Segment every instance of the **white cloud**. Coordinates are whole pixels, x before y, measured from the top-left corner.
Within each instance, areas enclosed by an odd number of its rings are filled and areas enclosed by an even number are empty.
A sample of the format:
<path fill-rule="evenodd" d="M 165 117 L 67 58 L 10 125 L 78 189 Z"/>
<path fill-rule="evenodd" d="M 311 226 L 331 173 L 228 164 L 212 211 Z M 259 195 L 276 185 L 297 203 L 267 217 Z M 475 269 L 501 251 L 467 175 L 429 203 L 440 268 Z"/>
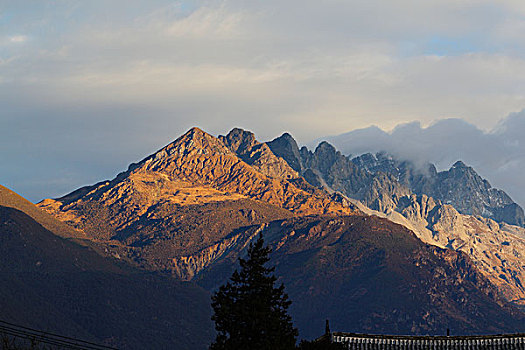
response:
<path fill-rule="evenodd" d="M 232 39 L 242 34 L 241 26 L 243 21 L 247 21 L 247 15 L 240 12 L 231 12 L 223 7 L 217 9 L 204 7 L 198 9 L 187 17 L 168 23 L 165 29 L 165 33 L 169 36 L 181 38 L 209 38 Z"/>
<path fill-rule="evenodd" d="M 28 39 L 28 37 L 24 35 L 13 35 L 15 36 L 10 36 L 8 39 L 9 42 L 14 43 L 23 43 L 27 41 Z"/>
<path fill-rule="evenodd" d="M 471 124 L 459 119 L 447 119 L 438 121 L 426 127 L 422 127 L 419 122 L 408 123 L 399 125 L 390 132 L 385 132 L 375 128 L 356 130 L 342 135 L 325 138 L 346 154 L 358 155 L 367 152 L 373 152 L 386 151 L 402 159 L 410 159 L 420 166 L 432 161 L 441 170 L 446 169 L 459 159 L 472 166 L 495 187 L 503 189 L 516 201 L 521 205 L 525 207 L 525 189 L 522 183 L 522 175 L 525 168 L 525 145 L 523 138 L 525 131 L 525 111 L 517 113 L 513 113 L 501 120 L 493 130 L 484 131 Z"/>

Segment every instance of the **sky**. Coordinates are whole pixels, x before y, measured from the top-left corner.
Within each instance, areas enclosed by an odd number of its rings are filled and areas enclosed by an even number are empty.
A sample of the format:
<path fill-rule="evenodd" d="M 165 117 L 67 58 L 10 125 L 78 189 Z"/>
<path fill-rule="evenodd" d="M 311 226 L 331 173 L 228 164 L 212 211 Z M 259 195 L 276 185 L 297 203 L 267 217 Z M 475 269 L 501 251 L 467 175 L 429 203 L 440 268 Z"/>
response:
<path fill-rule="evenodd" d="M 423 129 L 449 118 L 459 119 L 490 135 L 507 119 L 525 108 L 525 2 L 516 0 L 483 1 L 459 0 L 422 1 L 326 0 L 249 1 L 79 0 L 0 0 L 0 182 L 33 201 L 65 194 L 81 186 L 112 178 L 130 163 L 139 160 L 175 139 L 192 126 L 198 126 L 214 135 L 223 134 L 235 126 L 251 130 L 262 142 L 289 131 L 301 143 L 374 125 L 389 132 L 399 125 L 416 122 Z"/>

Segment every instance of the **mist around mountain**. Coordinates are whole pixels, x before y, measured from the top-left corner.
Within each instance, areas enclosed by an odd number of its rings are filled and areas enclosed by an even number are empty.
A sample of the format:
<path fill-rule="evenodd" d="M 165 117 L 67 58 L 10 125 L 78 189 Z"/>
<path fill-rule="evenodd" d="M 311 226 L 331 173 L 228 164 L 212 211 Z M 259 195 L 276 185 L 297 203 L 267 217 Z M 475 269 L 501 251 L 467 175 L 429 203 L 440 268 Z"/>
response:
<path fill-rule="evenodd" d="M 525 112 L 511 114 L 502 120 L 491 130 L 482 130 L 472 124 L 460 119 L 446 119 L 440 120 L 428 126 L 424 126 L 417 122 L 401 124 L 394 128 L 390 133 L 374 126 L 363 129 L 354 130 L 343 134 L 323 137 L 307 145 L 313 149 L 323 140 L 332 144 L 345 155 L 353 157 L 368 153 L 386 152 L 400 160 L 408 160 L 415 164 L 417 168 L 426 171 L 428 163 L 433 163 L 439 171 L 446 170 L 459 160 L 472 167 L 484 178 L 490 179 L 491 184 L 506 191 L 512 199 L 522 206 L 525 205 L 525 191 L 522 185 L 521 175 L 525 168 L 525 147 L 523 143 L 522 136 L 525 131 Z"/>
<path fill-rule="evenodd" d="M 435 200 L 432 208 L 419 219 L 435 221 L 422 225 L 399 212 L 402 223 L 416 233 L 392 222 L 393 218 L 384 213 L 395 213 L 402 206 L 416 210 L 405 201 L 414 195 L 409 187 L 400 183 L 393 174 L 375 173 L 359 167 L 327 143 L 320 144 L 314 152 L 298 148 L 291 135 L 286 134 L 272 142 L 259 143 L 251 132 L 235 129 L 225 136 L 214 137 L 197 128 L 193 128 L 173 142 L 129 168 L 113 179 L 79 189 L 61 198 L 43 200 L 38 206 L 81 231 L 108 256 L 118 256 L 143 269 L 165 273 L 190 281 L 195 281 L 212 291 L 231 274 L 232 264 L 253 238 L 262 233 L 273 248 L 280 279 L 284 281 L 293 300 L 292 311 L 303 336 L 316 337 L 327 316 L 340 322 L 341 330 L 419 334 L 440 333 L 448 324 L 465 333 L 514 332 L 524 324 L 522 312 L 507 303 L 519 296 L 519 288 L 509 280 L 512 275 L 522 278 L 513 261 L 509 260 L 507 283 L 495 284 L 497 279 L 488 269 L 500 262 L 480 260 L 477 254 L 469 255 L 449 242 L 461 241 L 450 236 L 462 218 L 458 211 L 456 222 L 446 222 L 454 208 Z M 369 216 L 372 207 L 389 219 Z M 504 247 L 515 249 L 513 238 Z M 463 228 L 466 240 L 473 236 Z"/>
<path fill-rule="evenodd" d="M 502 222 L 523 227 L 525 222 L 525 216 L 522 208 L 510 198 L 508 194 L 501 190 L 492 187 L 486 179 L 481 178 L 473 168 L 460 161 L 455 162 L 450 169 L 438 172 L 433 164 L 427 164 L 427 169 L 418 169 L 415 164 L 409 161 L 400 161 L 385 153 L 379 153 L 375 155 L 368 153 L 354 158 L 352 162 L 362 169 L 373 174 L 384 173 L 390 175 L 401 184 L 407 187 L 414 193 L 418 195 L 426 195 L 451 205 L 461 213 L 469 215 L 480 216 L 493 219 L 497 222 Z"/>
<path fill-rule="evenodd" d="M 377 207 L 375 189 L 381 187 L 383 194 L 386 190 L 389 196 L 401 196 L 411 193 L 429 196 L 451 205 L 463 214 L 481 216 L 514 225 L 523 226 L 525 222 L 525 216 L 522 208 L 503 191 L 493 188 L 487 180 L 481 178 L 473 168 L 466 165 L 461 161 L 457 161 L 449 170 L 438 172 L 433 164 L 426 163 L 424 168 L 417 164 L 407 160 L 397 159 L 390 154 L 383 152 L 375 154 L 368 153 L 351 158 L 343 155 L 335 147 L 324 141 L 319 144 L 313 152 L 304 147 L 299 150 L 296 142 L 288 133 L 267 143 L 274 153 L 284 158 L 312 184 L 318 186 L 326 185 L 333 190 L 340 191 L 350 197 L 361 200 L 372 209 L 383 210 Z"/>

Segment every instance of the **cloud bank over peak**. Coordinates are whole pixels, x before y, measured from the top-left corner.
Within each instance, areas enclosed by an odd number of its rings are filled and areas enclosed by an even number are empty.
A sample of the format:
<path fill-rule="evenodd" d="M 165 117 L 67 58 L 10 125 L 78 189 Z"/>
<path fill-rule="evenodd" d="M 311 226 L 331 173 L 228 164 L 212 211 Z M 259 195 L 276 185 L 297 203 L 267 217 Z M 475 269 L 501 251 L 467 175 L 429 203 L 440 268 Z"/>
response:
<path fill-rule="evenodd" d="M 428 162 L 434 163 L 439 170 L 447 169 L 454 163 L 459 160 L 473 167 L 483 177 L 489 180 L 492 186 L 505 190 L 518 203 L 523 206 L 525 202 L 525 188 L 522 175 L 525 171 L 525 111 L 514 113 L 503 119 L 491 130 L 485 131 L 462 119 L 442 119 L 426 127 L 422 126 L 419 121 L 399 124 L 389 133 L 376 126 L 356 130 L 336 136 L 331 136 L 320 139 L 330 142 L 344 154 L 354 156 L 369 152 L 374 153 L 385 151 L 401 159 L 411 160 L 417 165 L 422 167 Z"/>

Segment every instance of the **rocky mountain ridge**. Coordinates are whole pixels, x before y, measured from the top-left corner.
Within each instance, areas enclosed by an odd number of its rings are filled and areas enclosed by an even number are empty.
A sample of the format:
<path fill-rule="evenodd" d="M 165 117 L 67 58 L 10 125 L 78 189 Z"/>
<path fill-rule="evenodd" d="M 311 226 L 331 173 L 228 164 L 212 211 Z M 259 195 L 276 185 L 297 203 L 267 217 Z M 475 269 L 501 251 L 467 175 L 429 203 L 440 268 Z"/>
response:
<path fill-rule="evenodd" d="M 40 202 L 39 206 L 100 242 L 110 242 L 110 254 L 126 257 L 147 268 L 169 272 L 188 280 L 212 263 L 228 247 L 242 235 L 245 227 L 257 227 L 270 221 L 308 214 L 347 214 L 355 211 L 351 198 L 363 203 L 362 211 L 381 215 L 411 229 L 426 243 L 467 253 L 478 267 L 509 301 L 525 306 L 525 267 L 522 262 L 525 254 L 525 230 L 478 216 L 460 214 L 453 206 L 425 194 L 417 194 L 410 188 L 417 185 L 422 192 L 430 183 L 407 164 L 402 164 L 385 155 L 364 155 L 350 160 L 325 141 L 312 152 L 305 147 L 299 148 L 292 136 L 286 133 L 270 142 L 260 144 L 251 132 L 236 128 L 224 136 L 214 137 L 194 127 L 180 138 L 138 163 L 130 165 L 129 169 L 112 180 L 78 190 L 62 198 Z"/>
<path fill-rule="evenodd" d="M 362 211 L 369 214 L 387 218 L 412 230 L 422 241 L 436 246 L 466 253 L 478 268 L 492 283 L 498 287 L 499 291 L 507 300 L 522 307 L 525 305 L 525 292 L 523 284 L 525 274 L 523 261 L 525 249 L 525 237 L 523 228 L 506 224 L 499 224 L 490 219 L 461 214 L 449 205 L 444 205 L 440 202 L 426 196 L 412 195 L 401 199 L 402 205 L 395 210 L 384 213 L 368 209 L 364 206 L 360 206 Z"/>
<path fill-rule="evenodd" d="M 523 227 L 525 222 L 525 216 L 522 208 L 509 197 L 504 191 L 493 188 L 488 181 L 480 177 L 474 169 L 459 161 L 453 164 L 450 169 L 438 172 L 433 164 L 427 164 L 426 169 L 419 169 L 411 162 L 398 160 L 385 153 L 379 153 L 375 155 L 369 153 L 353 158 L 352 162 L 368 172 L 374 174 L 381 172 L 391 175 L 399 182 L 407 187 L 414 193 L 418 195 L 424 194 L 451 205 L 463 214 L 479 216 L 492 219 L 498 222 L 502 222 Z"/>
<path fill-rule="evenodd" d="M 458 161 L 449 171 L 438 173 L 433 166 L 429 166 L 429 176 L 418 170 L 410 162 L 400 162 L 385 154 L 372 155 L 367 154 L 351 159 L 343 155 L 327 142 L 321 142 L 313 152 L 304 147 L 299 149 L 294 139 L 287 133 L 267 143 L 272 151 L 283 158 L 311 184 L 332 191 L 336 191 L 350 198 L 360 201 L 364 206 L 360 207 L 362 211 L 384 216 L 413 230 L 422 241 L 445 248 L 462 251 L 468 254 L 484 274 L 488 278 L 500 288 L 500 292 L 509 300 L 520 305 L 525 305 L 525 266 L 522 261 L 525 256 L 525 232 L 523 228 L 483 217 L 483 213 L 487 214 L 489 205 L 492 212 L 505 212 L 507 216 L 511 209 L 516 206 L 504 192 L 491 188 L 489 183 L 477 175 L 473 169 Z M 434 193 L 447 202 L 435 198 L 425 193 Z M 464 209 L 468 214 L 461 214 L 454 205 Z M 520 207 L 514 219 L 520 222 Z"/>
<path fill-rule="evenodd" d="M 401 184 L 391 175 L 384 173 L 374 174 L 358 167 L 347 157 L 343 155 L 327 142 L 321 142 L 313 152 L 304 147 L 298 151 L 297 143 L 288 133 L 283 135 L 268 143 L 271 150 L 291 164 L 295 164 L 296 169 L 299 169 L 301 175 L 311 184 L 332 191 L 340 192 L 346 196 L 359 200 L 372 209 L 381 211 L 389 209 L 393 204 L 389 203 L 389 199 L 393 197 L 401 197 L 411 193 L 409 189 Z"/>
<path fill-rule="evenodd" d="M 250 133 L 234 129 L 229 135 L 216 138 L 197 128 L 193 128 L 176 140 L 140 162 L 130 165 L 127 171 L 120 174 L 114 179 L 83 188 L 57 199 L 47 199 L 37 204 L 43 209 L 85 233 L 92 239 L 101 242 L 111 242 L 115 254 L 127 257 L 148 268 L 177 272 L 178 267 L 173 261 L 174 257 L 193 252 L 217 242 L 238 228 L 294 215 L 329 214 L 347 215 L 356 212 L 353 208 L 327 193 L 310 185 L 288 166 L 284 160 L 275 156 L 265 144 L 258 143 Z"/>

